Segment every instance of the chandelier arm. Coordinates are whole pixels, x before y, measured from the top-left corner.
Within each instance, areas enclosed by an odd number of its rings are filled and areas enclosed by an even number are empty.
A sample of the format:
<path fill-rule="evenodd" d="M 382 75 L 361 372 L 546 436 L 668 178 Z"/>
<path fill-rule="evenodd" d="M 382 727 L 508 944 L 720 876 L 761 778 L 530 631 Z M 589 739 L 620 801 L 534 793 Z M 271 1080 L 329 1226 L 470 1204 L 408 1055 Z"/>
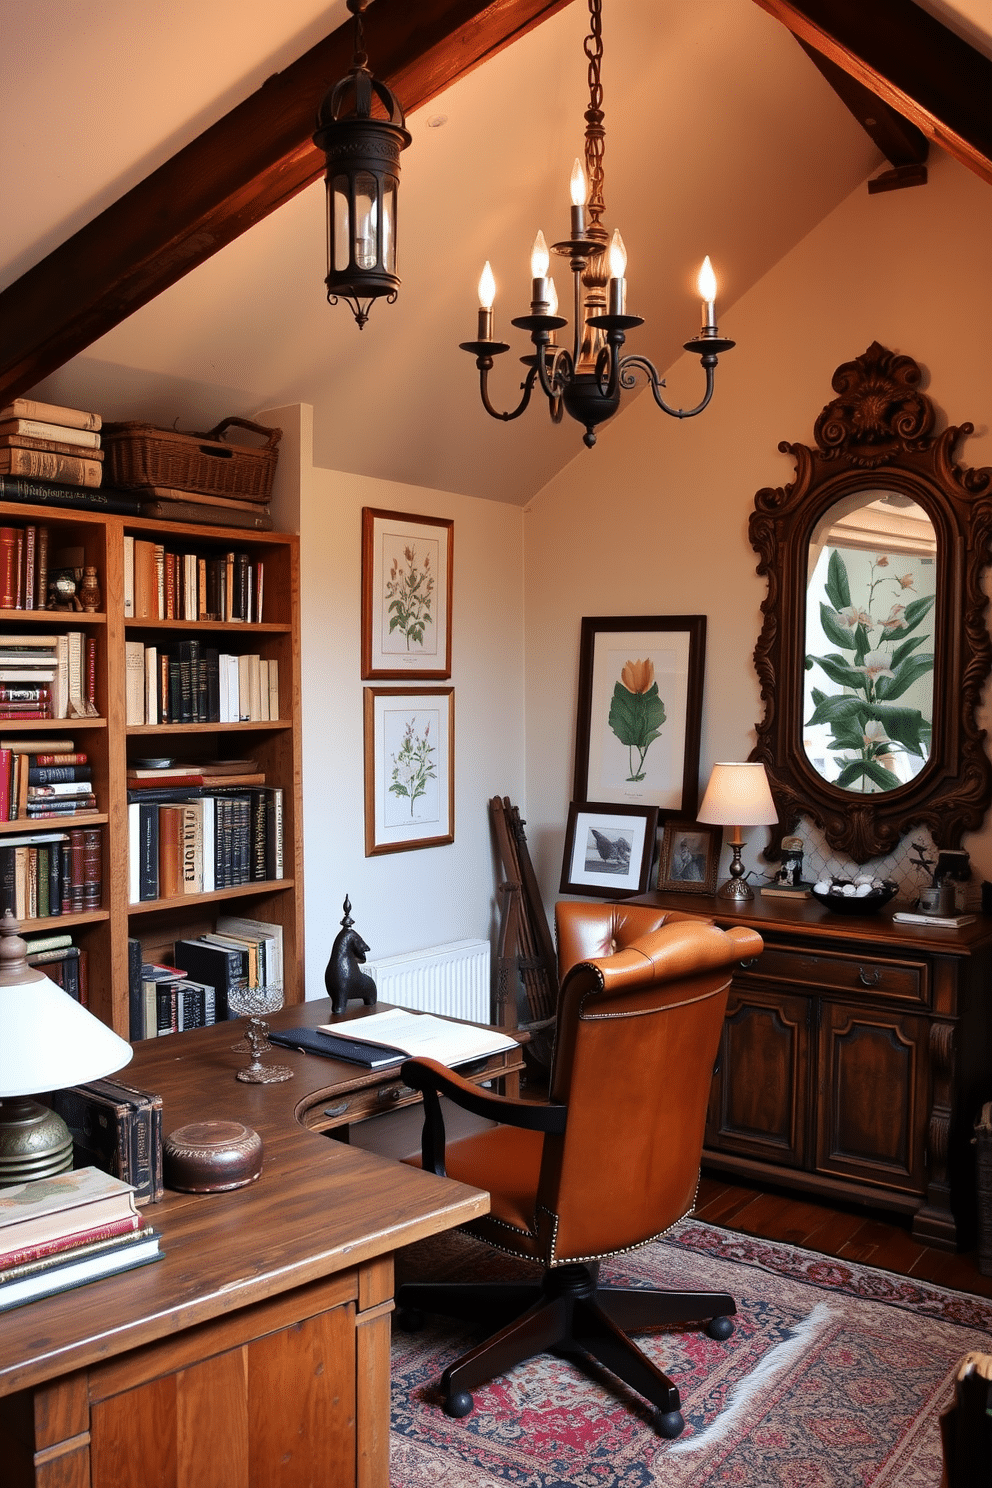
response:
<path fill-rule="evenodd" d="M 656 403 L 662 411 L 671 416 L 682 419 L 692 417 L 700 413 L 708 406 L 713 394 L 715 382 L 715 365 L 705 366 L 706 388 L 703 398 L 696 406 L 690 409 L 675 408 L 668 404 L 659 391 L 666 385 L 649 359 L 632 353 L 619 362 L 619 384 L 625 389 L 632 389 L 636 384 L 636 369 L 644 371 Z"/>
<path fill-rule="evenodd" d="M 573 360 L 565 348 L 554 348 L 554 354 L 549 369 L 546 352 L 552 348 L 535 343 L 536 347 L 535 366 L 532 373 L 538 376 L 542 390 L 551 403 L 560 402 L 563 388 L 571 378 L 573 371 Z"/>
<path fill-rule="evenodd" d="M 619 359 L 618 347 L 623 344 L 624 337 L 621 333 L 618 340 L 612 332 L 608 337 L 608 345 L 602 347 L 597 357 L 595 373 L 602 396 L 609 399 L 616 397 L 619 386 L 627 386 L 621 382 L 621 373 L 624 362 Z"/>
<path fill-rule="evenodd" d="M 513 411 L 504 412 L 497 409 L 491 402 L 488 392 L 488 379 L 493 359 L 481 357 L 476 360 L 480 373 L 480 390 L 482 403 L 487 413 L 498 421 L 508 422 L 517 418 L 528 408 L 537 374 L 537 367 L 531 368 L 522 384 L 522 397 L 517 407 Z"/>

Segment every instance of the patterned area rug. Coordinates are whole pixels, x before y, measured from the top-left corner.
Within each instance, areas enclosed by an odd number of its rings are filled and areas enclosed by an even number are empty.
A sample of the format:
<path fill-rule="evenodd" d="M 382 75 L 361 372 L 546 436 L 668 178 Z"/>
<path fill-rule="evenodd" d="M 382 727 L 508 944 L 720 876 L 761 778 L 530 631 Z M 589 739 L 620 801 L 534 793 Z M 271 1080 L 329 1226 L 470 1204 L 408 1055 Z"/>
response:
<path fill-rule="evenodd" d="M 660 1242 L 603 1266 L 602 1278 L 623 1284 L 727 1291 L 738 1301 L 737 1332 L 723 1344 L 690 1327 L 639 1335 L 638 1342 L 678 1384 L 687 1429 L 675 1442 L 655 1436 L 646 1405 L 605 1372 L 594 1382 L 571 1363 L 545 1354 L 475 1392 L 476 1410 L 461 1422 L 444 1416 L 436 1386 L 442 1369 L 481 1336 L 450 1320 L 430 1318 L 426 1329 L 410 1336 L 394 1326 L 391 1488 L 631 1488 L 739 1485 L 743 1488 L 882 1488 L 936 1488 L 942 1472 L 937 1415 L 951 1402 L 956 1365 L 970 1348 L 990 1352 L 992 1302 L 781 1244 L 753 1239 L 688 1219 Z M 520 1276 L 522 1265 L 463 1235 L 445 1235 L 411 1248 L 400 1257 L 399 1280 Z"/>

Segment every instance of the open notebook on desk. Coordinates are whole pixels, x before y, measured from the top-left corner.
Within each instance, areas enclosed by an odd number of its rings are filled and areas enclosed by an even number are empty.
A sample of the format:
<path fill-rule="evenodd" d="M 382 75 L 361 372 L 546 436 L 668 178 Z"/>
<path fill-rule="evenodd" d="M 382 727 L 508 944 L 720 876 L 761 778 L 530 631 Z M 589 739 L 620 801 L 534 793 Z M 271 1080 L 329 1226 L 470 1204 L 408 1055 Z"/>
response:
<path fill-rule="evenodd" d="M 453 1022 L 430 1014 L 416 1014 L 403 1009 L 390 1009 L 348 1022 L 320 1025 L 315 1029 L 292 1028 L 268 1035 L 273 1041 L 361 1064 L 369 1068 L 385 1068 L 401 1064 L 408 1056 L 428 1057 L 452 1067 L 516 1048 L 516 1041 L 491 1027 Z"/>

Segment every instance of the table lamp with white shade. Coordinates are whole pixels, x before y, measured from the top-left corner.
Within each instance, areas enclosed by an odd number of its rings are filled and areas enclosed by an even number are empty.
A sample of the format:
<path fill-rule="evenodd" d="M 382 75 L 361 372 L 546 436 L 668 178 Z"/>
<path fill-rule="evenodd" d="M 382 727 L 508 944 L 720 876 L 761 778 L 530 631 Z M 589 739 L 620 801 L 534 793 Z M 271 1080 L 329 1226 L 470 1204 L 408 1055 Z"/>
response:
<path fill-rule="evenodd" d="M 736 901 L 753 898 L 753 891 L 744 878 L 745 870 L 741 857 L 743 842 L 740 829 L 745 826 L 771 825 L 779 819 L 771 794 L 764 765 L 760 763 L 715 763 L 697 818 L 698 822 L 732 827 L 729 841 L 733 854 L 728 881 L 718 889 L 718 895 Z"/>
<path fill-rule="evenodd" d="M 47 1107 L 27 1097 L 98 1079 L 120 1069 L 132 1059 L 133 1048 L 26 960 L 26 946 L 19 934 L 20 926 L 8 910 L 0 922 L 0 1188 L 54 1175 L 72 1168 L 72 1138 L 63 1120 Z"/>

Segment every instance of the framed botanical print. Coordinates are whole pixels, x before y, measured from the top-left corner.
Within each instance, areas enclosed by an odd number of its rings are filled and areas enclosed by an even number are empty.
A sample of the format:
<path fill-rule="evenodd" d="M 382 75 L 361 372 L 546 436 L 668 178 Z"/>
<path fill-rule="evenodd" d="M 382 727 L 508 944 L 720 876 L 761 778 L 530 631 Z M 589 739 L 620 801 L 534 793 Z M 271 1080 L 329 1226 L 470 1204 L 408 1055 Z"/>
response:
<path fill-rule="evenodd" d="M 692 818 L 696 812 L 706 625 L 706 616 L 632 617 L 587 617 L 582 620 L 573 798 L 577 800 L 652 805 L 663 814 Z"/>
<path fill-rule="evenodd" d="M 606 899 L 627 897 L 646 891 L 654 851 L 657 816 L 657 808 L 599 803 L 579 803 L 572 801 L 568 814 L 560 889 L 561 893 L 584 894 Z"/>
<path fill-rule="evenodd" d="M 397 688 L 365 688 L 364 693 L 365 821 L 366 856 L 446 844 L 454 841 L 454 688 L 442 687 L 416 691 Z"/>
<path fill-rule="evenodd" d="M 723 831 L 722 827 L 684 821 L 666 821 L 658 833 L 659 839 L 658 869 L 655 886 L 661 892 L 678 892 L 713 895 L 716 890 Z"/>
<path fill-rule="evenodd" d="M 444 679 L 451 675 L 451 609 L 453 566 L 453 520 L 366 508 L 362 512 L 362 569 L 361 674 L 363 679 Z"/>

